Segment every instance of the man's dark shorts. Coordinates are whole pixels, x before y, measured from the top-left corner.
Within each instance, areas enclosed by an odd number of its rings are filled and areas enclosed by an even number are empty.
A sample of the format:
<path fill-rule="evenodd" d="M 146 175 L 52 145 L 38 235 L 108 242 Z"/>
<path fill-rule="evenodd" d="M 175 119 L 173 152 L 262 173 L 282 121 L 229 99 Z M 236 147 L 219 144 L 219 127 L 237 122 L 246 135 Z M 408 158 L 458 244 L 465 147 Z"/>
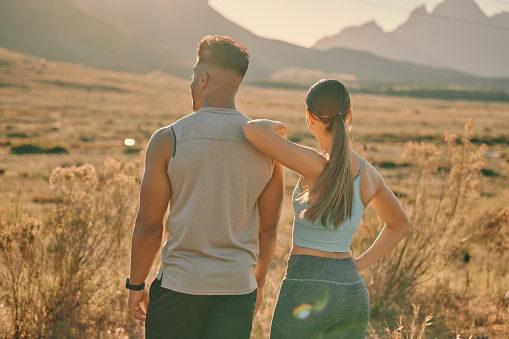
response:
<path fill-rule="evenodd" d="M 146 328 L 146 339 L 225 339 L 229 338 L 242 339 L 249 339 L 252 326 L 253 315 L 257 294 L 257 290 L 245 295 L 192 295 L 177 292 L 161 287 L 161 280 L 155 279 L 151 285 L 149 295 L 150 299 L 147 311 Z"/>

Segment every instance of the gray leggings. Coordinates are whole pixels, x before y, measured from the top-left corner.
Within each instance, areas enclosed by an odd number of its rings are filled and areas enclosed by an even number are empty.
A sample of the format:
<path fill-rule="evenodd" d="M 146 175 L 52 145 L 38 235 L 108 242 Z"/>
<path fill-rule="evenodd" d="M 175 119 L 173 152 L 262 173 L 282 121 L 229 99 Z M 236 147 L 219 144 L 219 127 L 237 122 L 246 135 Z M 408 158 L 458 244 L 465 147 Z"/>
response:
<path fill-rule="evenodd" d="M 351 339 L 358 338 L 365 338 L 370 312 L 370 304 L 366 285 L 357 271 L 356 265 L 352 258 L 340 259 L 333 259 L 301 255 L 294 255 L 289 258 L 287 272 L 281 288 L 272 321 L 270 339 L 277 339 L 284 338 L 293 339 L 304 338 L 308 339 L 345 338 Z"/>

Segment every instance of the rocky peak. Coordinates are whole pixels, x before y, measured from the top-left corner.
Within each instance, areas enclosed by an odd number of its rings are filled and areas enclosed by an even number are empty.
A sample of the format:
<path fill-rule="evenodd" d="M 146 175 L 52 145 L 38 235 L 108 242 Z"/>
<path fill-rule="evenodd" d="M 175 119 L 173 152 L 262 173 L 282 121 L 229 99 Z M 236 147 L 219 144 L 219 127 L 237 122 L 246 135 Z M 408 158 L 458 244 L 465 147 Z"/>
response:
<path fill-rule="evenodd" d="M 415 15 L 413 14 L 422 15 L 424 14 L 427 15 L 428 13 L 425 6 L 423 5 L 422 5 L 418 7 L 410 14 Z"/>
<path fill-rule="evenodd" d="M 479 7 L 474 0 L 446 0 L 440 4 L 433 10 L 432 14 L 436 15 L 447 16 L 477 21 L 482 21 L 487 19 L 487 17 Z"/>

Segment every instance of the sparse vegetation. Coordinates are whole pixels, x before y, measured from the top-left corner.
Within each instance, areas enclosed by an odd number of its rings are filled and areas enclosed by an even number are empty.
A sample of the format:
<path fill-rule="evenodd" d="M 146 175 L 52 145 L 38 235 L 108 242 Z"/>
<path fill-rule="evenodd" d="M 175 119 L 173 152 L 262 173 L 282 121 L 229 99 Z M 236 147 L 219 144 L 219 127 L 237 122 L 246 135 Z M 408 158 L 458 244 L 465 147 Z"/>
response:
<path fill-rule="evenodd" d="M 434 88 L 416 88 L 400 89 L 390 86 L 361 86 L 363 87 L 353 88 L 353 92 L 369 94 L 373 94 L 393 96 L 404 96 L 416 98 L 423 98 L 449 100 L 462 100 L 485 101 L 492 101 L 509 102 L 509 94 L 505 92 L 495 91 L 485 91 L 468 89 Z"/>
<path fill-rule="evenodd" d="M 124 151 L 125 154 L 136 154 L 141 152 L 143 150 L 140 148 L 126 148 Z"/>
<path fill-rule="evenodd" d="M 40 288 L 41 284 L 49 283 L 48 278 L 44 271 L 45 261 L 43 246 L 40 241 L 42 223 L 37 219 L 24 214 L 20 210 L 19 194 L 10 214 L 4 211 L 0 214 L 0 286 L 2 290 L 0 296 L 1 304 L 7 306 L 2 317 L 8 321 L 3 321 L 0 330 L 1 336 L 19 338 L 28 337 L 43 331 L 44 321 L 40 316 L 44 311 L 44 306 L 47 296 L 41 294 Z"/>
<path fill-rule="evenodd" d="M 9 138 L 28 138 L 31 136 L 29 136 L 25 133 L 8 133 L 6 136 Z"/>
<path fill-rule="evenodd" d="M 478 138 L 480 137 L 476 137 L 472 138 L 472 142 L 478 144 L 484 143 L 490 146 L 498 145 L 500 144 L 504 145 L 509 145 L 509 138 L 505 135 L 501 135 L 501 136 Z"/>
<path fill-rule="evenodd" d="M 43 148 L 35 145 L 29 144 L 24 144 L 19 146 L 15 146 L 11 148 L 10 153 L 15 154 L 56 154 L 69 153 L 69 151 L 68 150 L 64 148 L 59 146 L 50 148 Z"/>
<path fill-rule="evenodd" d="M 11 148 L 10 153 L 15 154 L 40 154 L 45 153 L 45 150 L 38 146 L 37 146 L 30 144 L 23 144 L 25 145 L 15 146 Z"/>
<path fill-rule="evenodd" d="M 86 84 L 70 82 L 66 82 L 57 80 L 58 81 L 43 80 L 39 80 L 39 82 L 53 85 L 61 87 L 66 87 L 78 89 L 83 89 L 87 91 L 98 91 L 125 92 L 130 92 L 126 90 L 121 88 L 111 86 L 107 86 L 94 84 Z"/>
<path fill-rule="evenodd" d="M 472 134 L 472 122 L 467 122 L 460 146 L 456 142 L 456 136 L 447 134 L 445 138 L 447 145 L 446 150 L 442 152 L 433 144 L 411 142 L 407 144 L 403 157 L 410 166 L 408 181 L 401 186 L 408 188 L 408 196 L 400 199 L 410 218 L 412 230 L 400 246 L 371 268 L 363 275 L 368 282 L 372 305 L 372 322 L 389 322 L 402 312 L 402 307 L 415 300 L 417 295 L 423 293 L 422 289 L 426 282 L 437 273 L 434 268 L 447 266 L 451 253 L 455 252 L 477 223 L 469 215 L 480 197 L 479 186 L 481 170 L 484 160 L 485 146 L 475 146 L 470 141 Z M 354 245 L 354 252 L 359 253 L 373 242 L 383 225 L 369 211 L 364 220 L 364 225 Z M 442 163 L 451 169 L 447 173 L 437 170 Z M 395 330 L 390 338 L 402 338 L 401 333 Z M 439 333 L 443 334 L 444 328 L 440 328 Z"/>
<path fill-rule="evenodd" d="M 3 211 L 0 215 L 0 278 L 1 298 L 7 305 L 6 316 L 8 320 L 0 328 L 0 333 L 16 338 L 35 337 L 85 337 L 86 333 L 119 323 L 119 319 L 127 319 L 124 303 L 126 296 L 122 288 L 123 272 L 128 265 L 129 238 L 136 206 L 133 202 L 138 186 L 136 176 L 139 163 L 127 165 L 109 158 L 99 173 L 91 165 L 53 169 L 49 182 L 54 195 L 55 208 L 44 222 L 22 213 L 18 197 L 10 213 Z"/>
<path fill-rule="evenodd" d="M 144 150 L 153 131 L 191 112 L 188 81 L 166 75 L 140 76 L 94 70 L 65 64 L 32 62 L 30 58 L 15 56 L 0 71 L 0 79 L 20 87 L 4 87 L 0 93 L 0 122 L 4 129 L 0 131 L 0 195 L 0 337 L 107 337 L 142 337 L 143 323 L 132 320 L 125 306 L 127 298 L 122 279 L 128 274 L 129 242 L 137 203 L 142 154 L 124 153 L 132 149 Z M 509 219 L 507 178 L 509 174 L 506 133 L 509 126 L 506 103 L 429 100 L 353 93 L 353 148 L 379 169 L 412 218 L 413 230 L 407 241 L 376 266 L 363 273 L 372 298 L 371 338 L 470 338 L 504 338 L 509 336 Z M 304 122 L 304 90 L 267 89 L 242 85 L 238 98 L 238 108 L 253 118 L 263 117 L 281 120 L 289 126 L 290 139 L 312 147 L 316 146 Z M 298 176 L 287 170 L 286 193 L 275 258 L 270 270 L 264 294 L 264 303 L 254 321 L 252 339 L 268 338 L 272 313 L 286 266 L 291 239 L 292 211 L 289 199 Z M 369 208 L 354 241 L 353 251 L 356 255 L 368 245 L 382 225 Z M 21 146 L 20 142 L 46 150 L 57 145 L 73 152 L 54 156 L 43 153 L 11 154 L 11 148 Z M 129 92 L 91 90 L 77 86 L 61 86 L 36 80 L 76 83 L 123 88 Z M 136 148 L 125 148 L 124 138 L 136 139 Z M 463 126 L 468 117 L 474 118 L 476 135 L 472 136 L 472 125 Z M 412 304 L 421 306 L 416 317 Z M 491 148 L 484 159 L 486 144 Z"/>
<path fill-rule="evenodd" d="M 467 88 L 462 89 L 440 88 L 417 87 L 400 89 L 394 86 L 378 85 L 362 85 L 364 86 L 351 87 L 350 91 L 353 93 L 370 94 L 392 96 L 403 96 L 407 97 L 431 99 L 454 100 L 489 101 L 509 102 L 509 95 L 507 92 L 483 90 L 475 90 Z M 281 89 L 289 89 L 306 90 L 312 85 L 314 81 L 307 83 L 303 83 L 266 80 L 250 80 L 248 83 L 253 86 Z"/>
<path fill-rule="evenodd" d="M 413 310 L 413 314 L 409 324 L 404 318 L 408 317 L 402 315 L 400 316 L 396 326 L 391 329 L 387 323 L 384 329 L 385 337 L 389 339 L 421 339 L 426 338 L 427 327 L 433 325 L 432 321 L 434 317 L 432 313 L 425 316 L 421 321 L 419 318 L 419 313 L 420 307 L 412 304 Z M 370 325 L 368 332 L 370 334 L 370 338 L 375 339 L 380 339 L 380 337 L 376 330 Z"/>
<path fill-rule="evenodd" d="M 376 165 L 378 168 L 387 169 L 392 169 L 409 167 L 411 165 L 408 163 L 403 163 L 399 164 L 389 161 L 385 161 L 378 163 L 372 165 Z"/>
<path fill-rule="evenodd" d="M 493 170 L 485 168 L 484 167 L 481 171 L 482 175 L 488 177 L 495 177 L 495 178 L 500 176 L 501 175 L 497 172 Z"/>
<path fill-rule="evenodd" d="M 16 87 L 18 87 L 17 85 L 13 84 L 0 81 L 0 88 Z"/>

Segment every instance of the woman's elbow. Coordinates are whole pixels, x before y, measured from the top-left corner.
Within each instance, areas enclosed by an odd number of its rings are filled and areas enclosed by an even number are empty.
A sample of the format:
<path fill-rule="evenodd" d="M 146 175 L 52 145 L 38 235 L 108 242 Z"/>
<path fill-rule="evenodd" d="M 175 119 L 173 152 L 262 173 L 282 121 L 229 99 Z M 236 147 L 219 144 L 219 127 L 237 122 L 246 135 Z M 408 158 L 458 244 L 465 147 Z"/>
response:
<path fill-rule="evenodd" d="M 409 218 L 405 215 L 405 217 L 400 227 L 403 234 L 403 236 L 407 236 L 410 232 L 411 230 L 411 226 Z"/>

